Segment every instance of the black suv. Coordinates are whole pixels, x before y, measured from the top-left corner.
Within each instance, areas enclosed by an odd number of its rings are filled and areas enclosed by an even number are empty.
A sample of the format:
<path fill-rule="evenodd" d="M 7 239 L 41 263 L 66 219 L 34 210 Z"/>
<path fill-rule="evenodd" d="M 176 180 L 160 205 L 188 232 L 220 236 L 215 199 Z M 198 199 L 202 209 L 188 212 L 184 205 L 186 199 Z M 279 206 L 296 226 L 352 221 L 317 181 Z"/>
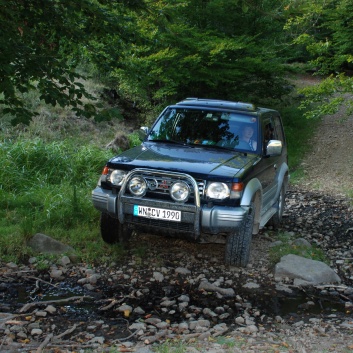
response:
<path fill-rule="evenodd" d="M 225 262 L 230 265 L 246 266 L 249 260 L 252 234 L 257 234 L 260 228 L 269 222 L 274 226 L 278 226 L 282 217 L 286 190 L 289 178 L 287 160 L 287 148 L 280 114 L 274 110 L 256 107 L 252 104 L 246 103 L 207 99 L 190 98 L 165 108 L 151 128 L 142 127 L 143 141 L 141 145 L 126 151 L 108 161 L 99 180 L 97 187 L 92 191 L 93 204 L 101 213 L 100 227 L 103 240 L 108 243 L 127 242 L 133 230 L 168 236 L 185 236 L 199 242 L 225 242 Z"/>

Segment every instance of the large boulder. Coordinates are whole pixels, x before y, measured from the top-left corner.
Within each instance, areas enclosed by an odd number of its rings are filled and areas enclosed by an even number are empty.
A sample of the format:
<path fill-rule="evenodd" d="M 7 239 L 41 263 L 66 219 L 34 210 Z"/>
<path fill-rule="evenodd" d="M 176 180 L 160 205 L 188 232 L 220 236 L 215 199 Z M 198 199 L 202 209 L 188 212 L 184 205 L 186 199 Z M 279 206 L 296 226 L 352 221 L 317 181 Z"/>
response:
<path fill-rule="evenodd" d="M 35 251 L 40 253 L 53 254 L 73 254 L 76 252 L 75 251 L 72 247 L 62 243 L 44 234 L 38 233 L 37 233 L 28 241 L 27 245 L 33 249 Z"/>
<path fill-rule="evenodd" d="M 280 278 L 286 278 L 294 279 L 294 284 L 299 286 L 324 284 L 331 283 L 340 283 L 341 281 L 340 277 L 329 266 L 322 262 L 305 258 L 297 255 L 290 254 L 282 257 L 279 263 L 276 264 L 275 269 L 275 277 Z"/>

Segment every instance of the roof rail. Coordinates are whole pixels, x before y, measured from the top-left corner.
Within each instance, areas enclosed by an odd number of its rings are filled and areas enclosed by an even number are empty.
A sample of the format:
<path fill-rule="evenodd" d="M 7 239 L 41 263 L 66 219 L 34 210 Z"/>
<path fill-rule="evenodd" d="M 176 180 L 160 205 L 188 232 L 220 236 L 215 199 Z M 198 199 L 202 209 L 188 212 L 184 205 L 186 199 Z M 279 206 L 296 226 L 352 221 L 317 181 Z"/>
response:
<path fill-rule="evenodd" d="M 177 103 L 177 105 L 198 106 L 205 106 L 217 108 L 222 108 L 239 110 L 248 111 L 255 111 L 257 110 L 255 105 L 251 103 L 239 102 L 228 101 L 224 100 L 210 99 L 203 99 L 191 97 L 189 97 L 184 100 Z"/>

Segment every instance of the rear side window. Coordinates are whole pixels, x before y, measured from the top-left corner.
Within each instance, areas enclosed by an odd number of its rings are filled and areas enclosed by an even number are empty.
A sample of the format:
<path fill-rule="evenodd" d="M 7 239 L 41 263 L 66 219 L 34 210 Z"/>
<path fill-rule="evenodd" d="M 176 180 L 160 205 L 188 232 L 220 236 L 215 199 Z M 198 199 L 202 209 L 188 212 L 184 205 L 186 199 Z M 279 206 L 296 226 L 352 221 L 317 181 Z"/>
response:
<path fill-rule="evenodd" d="M 283 142 L 284 144 L 284 133 L 282 127 L 281 121 L 279 116 L 273 115 L 263 120 L 263 141 L 264 151 L 267 144 L 270 140 L 279 140 Z"/>

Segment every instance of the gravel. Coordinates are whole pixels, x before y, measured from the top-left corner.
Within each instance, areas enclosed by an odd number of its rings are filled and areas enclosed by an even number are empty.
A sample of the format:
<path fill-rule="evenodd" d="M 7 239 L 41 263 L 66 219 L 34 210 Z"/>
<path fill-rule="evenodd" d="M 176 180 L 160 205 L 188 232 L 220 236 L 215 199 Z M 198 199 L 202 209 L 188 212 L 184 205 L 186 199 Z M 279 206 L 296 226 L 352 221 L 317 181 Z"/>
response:
<path fill-rule="evenodd" d="M 36 270 L 36 259 L 32 258 L 27 265 L 3 264 L 0 268 L 0 347 L 0 351 L 39 352 L 44 349 L 68 352 L 91 350 L 99 352 L 115 348 L 119 351 L 151 352 L 164 342 L 183 342 L 185 352 L 280 352 L 320 352 L 325 351 L 346 352 L 353 349 L 352 331 L 353 289 L 352 207 L 349 200 L 291 188 L 288 193 L 288 200 L 281 232 L 293 239 L 304 238 L 324 250 L 329 258 L 330 266 L 341 276 L 341 285 L 326 285 L 308 289 L 296 288 L 291 280 L 278 281 L 273 274 L 273 267 L 269 259 L 269 249 L 276 239 L 277 232 L 266 228 L 253 240 L 250 264 L 244 269 L 223 265 L 224 245 L 190 243 L 185 240 L 141 234 L 134 235 L 130 249 L 123 260 L 95 267 L 72 263 L 64 256 L 46 272 Z"/>

